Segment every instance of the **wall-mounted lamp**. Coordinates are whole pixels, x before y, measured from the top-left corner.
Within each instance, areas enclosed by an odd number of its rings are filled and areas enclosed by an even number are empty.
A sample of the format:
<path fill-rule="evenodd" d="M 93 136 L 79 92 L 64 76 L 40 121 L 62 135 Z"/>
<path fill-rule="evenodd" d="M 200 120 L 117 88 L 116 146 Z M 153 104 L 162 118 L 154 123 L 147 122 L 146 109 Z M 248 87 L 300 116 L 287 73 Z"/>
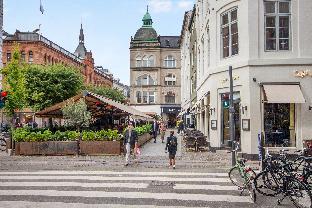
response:
<path fill-rule="evenodd" d="M 309 110 L 312 110 L 312 106 L 309 106 Z"/>
<path fill-rule="evenodd" d="M 242 114 L 246 114 L 245 113 L 247 110 L 247 106 L 242 106 Z"/>
<path fill-rule="evenodd" d="M 215 108 L 210 108 L 210 115 L 212 115 L 212 112 L 215 113 Z"/>

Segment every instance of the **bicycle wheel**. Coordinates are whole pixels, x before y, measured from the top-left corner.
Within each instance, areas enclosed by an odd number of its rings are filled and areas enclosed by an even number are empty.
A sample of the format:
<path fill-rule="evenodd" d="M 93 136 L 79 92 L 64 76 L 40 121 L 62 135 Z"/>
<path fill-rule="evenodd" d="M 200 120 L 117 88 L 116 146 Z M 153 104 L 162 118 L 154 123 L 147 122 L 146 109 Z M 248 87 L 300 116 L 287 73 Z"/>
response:
<path fill-rule="evenodd" d="M 228 174 L 231 181 L 234 185 L 242 189 L 244 189 L 245 185 L 245 181 L 244 177 L 241 172 L 239 168 L 239 167 L 236 166 L 234 167 L 230 170 Z"/>
<path fill-rule="evenodd" d="M 280 182 L 279 180 L 275 175 L 268 171 L 263 171 L 256 176 L 254 180 L 254 186 L 257 191 L 258 192 L 263 195 L 268 196 L 275 196 L 282 192 Z"/>
<path fill-rule="evenodd" d="M 290 177 L 287 181 L 287 193 L 286 193 L 290 198 L 294 205 L 298 208 L 312 208 L 312 198 L 310 189 L 303 183 L 297 179 L 292 177 Z"/>
<path fill-rule="evenodd" d="M 0 139 L 0 149 L 1 151 L 5 151 L 6 149 L 6 141 L 4 139 Z"/>
<path fill-rule="evenodd" d="M 256 193 L 253 181 L 249 181 L 251 182 L 248 184 L 248 189 L 249 195 L 251 199 L 255 204 L 256 200 Z"/>

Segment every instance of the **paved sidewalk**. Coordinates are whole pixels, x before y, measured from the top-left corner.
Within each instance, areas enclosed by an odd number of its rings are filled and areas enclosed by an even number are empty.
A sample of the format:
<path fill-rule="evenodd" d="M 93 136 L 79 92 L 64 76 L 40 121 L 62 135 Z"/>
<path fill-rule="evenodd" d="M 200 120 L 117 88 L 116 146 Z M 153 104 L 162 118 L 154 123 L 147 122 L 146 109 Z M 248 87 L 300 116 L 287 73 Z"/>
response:
<path fill-rule="evenodd" d="M 168 136 L 169 138 L 170 132 L 171 130 L 175 131 L 175 136 L 177 136 L 178 140 L 178 145 L 177 152 L 176 156 L 178 157 L 182 155 L 181 150 L 182 152 L 182 141 L 181 136 L 177 135 L 177 130 L 175 129 L 168 129 L 165 134 L 165 136 L 164 143 L 161 142 L 161 139 L 159 134 L 156 140 L 156 143 L 154 143 L 154 139 L 151 140 L 144 145 L 141 149 L 141 155 L 142 157 L 149 156 L 168 156 L 168 153 L 165 153 L 165 149 L 167 138 Z"/>

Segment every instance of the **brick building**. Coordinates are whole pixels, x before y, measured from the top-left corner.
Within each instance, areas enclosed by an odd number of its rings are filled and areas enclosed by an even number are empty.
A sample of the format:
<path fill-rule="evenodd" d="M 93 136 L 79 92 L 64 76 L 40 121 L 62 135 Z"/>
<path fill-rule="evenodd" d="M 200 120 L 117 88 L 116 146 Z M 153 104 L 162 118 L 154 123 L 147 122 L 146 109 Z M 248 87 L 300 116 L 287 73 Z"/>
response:
<path fill-rule="evenodd" d="M 74 54 L 70 52 L 39 34 L 35 32 L 21 32 L 17 30 L 13 35 L 9 35 L 3 40 L 2 57 L 2 61 L 4 66 L 11 60 L 14 48 L 14 44 L 17 43 L 19 44 L 19 48 L 21 55 L 22 60 L 29 63 L 46 65 L 47 64 L 56 64 L 60 63 L 65 65 L 69 65 L 79 68 L 84 77 L 84 80 L 86 84 L 100 85 L 105 86 L 112 87 L 113 83 L 113 79 L 112 75 L 108 74 L 94 66 L 94 61 L 91 51 L 87 51 L 84 45 L 84 37 L 82 25 L 81 26 L 79 38 L 79 43 L 77 48 Z"/>

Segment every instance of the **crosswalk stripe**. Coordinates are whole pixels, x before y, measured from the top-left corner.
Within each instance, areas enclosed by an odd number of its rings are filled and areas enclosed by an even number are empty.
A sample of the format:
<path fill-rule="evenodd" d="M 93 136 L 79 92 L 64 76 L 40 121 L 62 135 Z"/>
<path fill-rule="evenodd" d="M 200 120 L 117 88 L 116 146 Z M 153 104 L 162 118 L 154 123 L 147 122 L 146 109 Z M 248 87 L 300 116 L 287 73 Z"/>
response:
<path fill-rule="evenodd" d="M 88 183 L 68 182 L 0 182 L 0 187 L 74 187 L 93 188 L 136 188 L 141 189 L 146 188 L 150 185 L 146 183 Z"/>
<path fill-rule="evenodd" d="M 1 172 L 1 175 L 81 175 L 85 174 L 94 175 L 137 175 L 156 176 L 211 176 L 226 177 L 229 175 L 226 173 L 210 173 L 190 172 L 124 172 L 104 171 L 39 171 L 35 172 Z"/>
<path fill-rule="evenodd" d="M 212 185 L 202 185 L 186 184 L 175 184 L 173 188 L 176 189 L 182 189 L 191 190 L 189 189 L 196 190 L 210 190 L 223 191 L 230 190 L 232 191 L 237 190 L 239 189 L 235 186 L 228 186 Z"/>
<path fill-rule="evenodd" d="M 161 193 L 139 192 L 114 192 L 92 191 L 69 191 L 47 190 L 0 190 L 0 195 L 5 196 L 40 196 L 63 197 L 79 197 L 90 198 L 94 197 L 107 198 L 117 198 L 140 199 L 147 199 L 170 200 L 193 201 L 216 202 L 220 202 L 225 201 L 229 202 L 246 203 L 251 203 L 250 198 L 245 196 L 223 195 L 217 195 L 195 194 L 191 194 L 169 193 Z"/>
<path fill-rule="evenodd" d="M 138 176 L 128 177 L 124 176 L 120 177 L 112 176 L 114 177 L 100 176 L 95 176 L 83 175 L 75 176 L 77 175 L 72 176 L 56 175 L 58 176 L 43 175 L 45 176 L 39 175 L 35 175 L 37 176 L 31 175 L 24 175 L 8 176 L 0 175 L 0 180 L 6 179 L 7 180 L 17 179 L 20 180 L 56 180 L 54 179 L 61 180 L 79 180 L 100 181 L 161 181 L 182 182 L 208 182 L 227 183 L 231 181 L 227 178 L 191 178 L 193 177 L 185 178 L 161 177 L 136 177 Z"/>
<path fill-rule="evenodd" d="M 27 207 L 38 208 L 38 207 L 43 208 L 59 207 L 66 208 L 113 208 L 177 208 L 177 206 L 166 206 L 148 205 L 135 205 L 115 204 L 93 204 L 73 203 L 52 202 L 38 202 L 18 201 L 14 201 L 14 208 L 23 208 Z M 12 208 L 12 202 L 8 201 L 0 201 L 1 208 Z M 187 207 L 183 206 L 178 206 L 178 207 L 182 208 Z M 194 208 L 201 208 L 199 207 L 191 207 Z M 211 208 L 209 207 L 205 206 L 207 207 L 205 208 Z"/>

